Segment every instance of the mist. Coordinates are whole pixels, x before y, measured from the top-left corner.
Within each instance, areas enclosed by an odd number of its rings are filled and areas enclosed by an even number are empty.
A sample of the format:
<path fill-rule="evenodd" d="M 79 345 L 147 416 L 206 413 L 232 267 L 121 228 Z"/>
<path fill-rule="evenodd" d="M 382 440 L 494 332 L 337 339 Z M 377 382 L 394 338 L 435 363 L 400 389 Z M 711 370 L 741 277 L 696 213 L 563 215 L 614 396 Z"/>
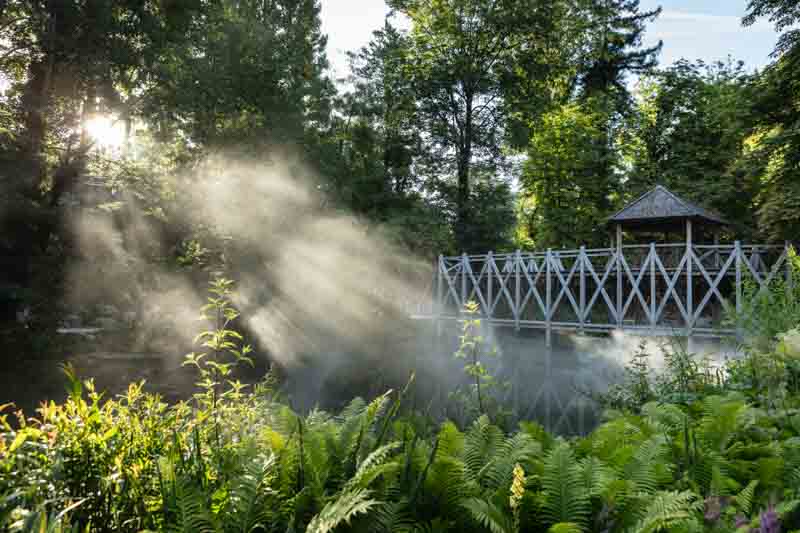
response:
<path fill-rule="evenodd" d="M 190 396 L 193 385 L 191 373 L 180 366 L 197 333 L 208 327 L 199 317 L 210 279 L 221 274 L 236 281 L 235 303 L 242 315 L 235 325 L 255 347 L 256 368 L 243 373 L 243 379 L 254 383 L 271 367 L 282 377 L 283 389 L 293 407 L 302 411 L 315 407 L 338 408 L 355 396 L 372 396 L 402 387 L 412 373 L 417 374 L 412 402 L 444 417 L 449 393 L 466 383 L 462 362 L 454 359 L 460 325 L 454 321 L 437 327 L 433 320 L 411 320 L 408 305 L 431 300 L 432 263 L 395 244 L 379 227 L 330 206 L 327 193 L 319 187 L 313 173 L 288 154 L 255 161 L 222 155 L 205 159 L 191 171 L 175 177 L 175 210 L 164 215 L 145 210 L 133 195 L 115 195 L 116 209 L 84 208 L 70 210 L 69 223 L 79 254 L 68 264 L 65 303 L 70 310 L 64 321 L 125 333 L 113 336 L 115 345 L 73 356 L 82 372 L 98 376 L 101 385 L 117 391 L 132 379 L 147 378 L 151 388 L 174 400 Z M 488 362 L 493 373 L 511 384 L 502 400 L 522 418 L 539 420 L 554 431 L 582 434 L 595 425 L 601 415 L 591 397 L 621 379 L 625 365 L 639 347 L 640 338 L 616 333 L 608 337 L 561 335 L 552 350 L 545 347 L 542 332 L 484 325 L 483 335 L 499 355 Z M 664 365 L 658 340 L 649 339 L 646 347 L 655 370 Z M 194 262 L 184 266 L 165 259 L 189 251 Z M 187 240 L 185 228 L 198 228 Z M 717 354 L 719 347 L 710 344 L 708 350 Z"/>

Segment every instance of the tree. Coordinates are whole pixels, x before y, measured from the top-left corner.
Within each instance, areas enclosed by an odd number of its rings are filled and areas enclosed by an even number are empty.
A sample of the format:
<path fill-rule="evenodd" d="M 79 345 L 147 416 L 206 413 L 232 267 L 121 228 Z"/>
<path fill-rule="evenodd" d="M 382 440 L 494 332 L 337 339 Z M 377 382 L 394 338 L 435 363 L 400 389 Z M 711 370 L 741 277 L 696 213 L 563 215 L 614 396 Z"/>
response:
<path fill-rule="evenodd" d="M 419 143 L 419 133 L 415 118 L 414 95 L 412 83 L 404 75 L 408 67 L 409 39 L 387 20 L 382 30 L 376 31 L 372 43 L 350 56 L 353 65 L 354 97 L 362 111 L 361 115 L 375 125 L 382 140 L 380 159 L 383 166 L 385 189 L 401 195 L 407 193 L 414 184 L 411 166 L 416 147 Z"/>
<path fill-rule="evenodd" d="M 412 22 L 410 56 L 407 73 L 413 80 L 419 118 L 429 147 L 425 170 L 434 176 L 455 176 L 455 237 L 458 248 L 469 249 L 468 228 L 473 212 L 470 202 L 472 174 L 493 175 L 500 169 L 503 160 L 501 147 L 505 114 L 502 106 L 504 69 L 522 55 L 534 52 L 542 36 L 536 29 L 546 18 L 546 3 L 533 0 L 500 0 L 490 3 L 477 0 L 391 0 L 390 5 L 410 18 Z"/>
<path fill-rule="evenodd" d="M 626 83 L 627 74 L 646 74 L 657 65 L 657 56 L 662 46 L 661 42 L 652 47 L 642 48 L 642 39 L 647 23 L 656 19 L 661 12 L 661 8 L 645 12 L 639 12 L 639 0 L 589 0 L 586 9 L 589 26 L 589 42 L 580 79 L 581 95 L 585 97 L 607 97 L 612 103 L 613 110 L 623 112 L 628 109 L 630 96 Z"/>
<path fill-rule="evenodd" d="M 744 162 L 751 175 L 759 177 L 761 181 L 761 188 L 758 200 L 758 215 L 760 231 L 771 240 L 795 239 L 800 232 L 800 31 L 796 26 L 800 19 L 800 4 L 790 0 L 751 0 L 748 5 L 748 11 L 743 23 L 749 26 L 761 17 L 768 17 L 774 23 L 777 31 L 782 32 L 773 54 L 774 60 L 757 79 L 754 84 L 756 123 L 757 129 L 745 154 Z"/>
<path fill-rule="evenodd" d="M 614 165 L 600 160 L 610 153 L 602 149 L 606 136 L 606 115 L 592 106 L 593 100 L 566 104 L 544 115 L 532 134 L 528 159 L 525 164 L 521 180 L 525 193 L 531 200 L 533 208 L 528 211 L 526 225 L 533 232 L 530 236 L 537 248 L 556 246 L 579 246 L 585 244 L 601 245 L 605 242 L 602 220 L 606 213 L 603 208 L 607 203 L 606 183 L 596 174 L 597 167 Z"/>
<path fill-rule="evenodd" d="M 751 235 L 755 227 L 753 203 L 759 192 L 759 181 L 750 176 L 739 156 L 751 140 L 752 113 L 750 79 L 741 62 L 728 61 L 708 65 L 682 61 L 641 81 L 631 172 L 627 185 L 629 199 L 658 184 L 663 184 L 680 195 L 715 209 L 728 219 L 740 225 L 737 232 Z"/>
<path fill-rule="evenodd" d="M 616 161 L 619 156 L 614 150 L 618 130 L 626 126 L 621 123 L 627 119 L 632 108 L 632 100 L 627 85 L 628 74 L 641 75 L 650 71 L 657 63 L 657 56 L 662 46 L 661 42 L 654 46 L 642 48 L 642 38 L 648 22 L 652 22 L 661 12 L 660 8 L 645 12 L 639 12 L 639 0 L 590 0 L 586 9 L 589 22 L 589 44 L 582 71 L 579 77 L 579 98 L 590 101 L 595 113 L 602 113 L 606 116 L 605 135 L 593 137 L 597 144 L 594 170 L 597 194 L 593 198 L 602 214 L 610 212 L 613 206 L 613 197 L 618 191 L 620 184 Z"/>
<path fill-rule="evenodd" d="M 54 1 L 28 2 L 14 1 L 4 3 L 0 16 L 0 28 L 8 31 L 9 38 L 0 43 L 0 72 L 12 85 L 3 99 L 3 111 L 16 118 L 4 146 L 7 151 L 2 158 L 6 163 L 0 169 L 4 196 L 9 200 L 9 209 L 4 211 L 12 239 L 5 252 L 21 263 L 19 270 L 31 275 L 31 258 L 51 245 L 51 238 L 60 228 L 57 207 L 64 194 L 72 189 L 85 173 L 92 141 L 86 134 L 86 123 L 97 112 L 112 112 L 125 121 L 134 113 L 133 92 L 144 85 L 155 64 L 162 62 L 204 11 L 205 2 L 189 0 L 176 9 L 138 1 L 96 2 Z"/>
<path fill-rule="evenodd" d="M 321 32 L 319 0 L 270 0 L 266 2 L 244 2 L 221 0 L 213 3 L 202 25 L 195 26 L 187 36 L 188 44 L 179 48 L 156 72 L 156 83 L 151 86 L 144 105 L 146 114 L 167 136 L 177 130 L 199 147 L 236 149 L 256 145 L 304 144 L 312 148 L 318 144 L 317 132 L 327 127 L 335 88 L 325 74 L 328 65 L 325 53 L 326 38 Z"/>
<path fill-rule="evenodd" d="M 643 74 L 654 67 L 661 44 L 642 48 L 642 38 L 647 23 L 658 16 L 660 9 L 640 13 L 638 0 L 591 0 L 576 3 L 576 21 L 571 21 L 582 40 L 572 84 L 566 84 L 574 89 L 561 102 L 530 123 L 531 134 L 522 182 L 528 205 L 526 226 L 535 233 L 530 236 L 537 246 L 546 246 L 588 243 L 602 245 L 605 241 L 603 219 L 611 213 L 623 189 L 625 162 L 633 103 L 627 85 L 627 75 Z"/>
<path fill-rule="evenodd" d="M 387 18 L 383 28 L 375 32 L 369 45 L 350 53 L 352 91 L 341 96 L 338 105 L 339 114 L 335 136 L 338 154 L 342 161 L 340 193 L 345 192 L 349 205 L 358 212 L 370 214 L 373 218 L 385 220 L 418 186 L 417 177 L 411 168 L 421 140 L 415 114 L 415 99 L 411 82 L 405 76 L 408 48 L 408 38 L 392 25 Z"/>

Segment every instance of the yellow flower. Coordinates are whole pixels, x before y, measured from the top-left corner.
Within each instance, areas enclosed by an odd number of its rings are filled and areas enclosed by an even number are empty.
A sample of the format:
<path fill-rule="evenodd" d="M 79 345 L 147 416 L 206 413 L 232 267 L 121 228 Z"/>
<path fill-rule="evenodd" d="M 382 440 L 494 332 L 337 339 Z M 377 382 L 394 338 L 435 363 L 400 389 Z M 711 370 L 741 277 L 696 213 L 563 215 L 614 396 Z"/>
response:
<path fill-rule="evenodd" d="M 518 464 L 516 464 L 513 470 L 513 479 L 510 491 L 509 503 L 512 510 L 516 510 L 520 503 L 524 495 L 525 489 L 525 473 L 523 468 Z"/>

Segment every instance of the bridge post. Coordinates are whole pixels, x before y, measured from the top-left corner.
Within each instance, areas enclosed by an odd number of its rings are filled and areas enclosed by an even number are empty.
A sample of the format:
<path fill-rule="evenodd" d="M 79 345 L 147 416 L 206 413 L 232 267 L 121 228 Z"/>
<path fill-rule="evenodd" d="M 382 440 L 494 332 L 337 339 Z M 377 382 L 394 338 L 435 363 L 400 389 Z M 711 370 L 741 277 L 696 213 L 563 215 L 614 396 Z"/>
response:
<path fill-rule="evenodd" d="M 692 267 L 693 263 L 692 225 L 692 220 L 687 218 L 686 223 L 686 238 L 687 270 L 686 277 L 687 281 L 686 302 L 687 319 L 686 322 L 686 332 L 689 339 L 689 344 L 691 344 L 691 339 L 694 321 L 693 310 L 693 271 Z"/>
<path fill-rule="evenodd" d="M 463 311 L 467 302 L 468 295 L 467 292 L 467 274 L 469 267 L 469 259 L 466 253 L 462 253 L 461 275 L 462 273 L 461 282 L 461 306 L 460 313 L 463 313 Z"/>
<path fill-rule="evenodd" d="M 586 311 L 585 309 L 586 305 L 585 261 L 588 259 L 586 257 L 585 246 L 581 245 L 578 259 L 580 262 L 579 297 L 579 312 L 580 310 L 579 323 L 580 333 L 583 334 L 585 325 Z"/>
<path fill-rule="evenodd" d="M 521 308 L 520 310 L 521 298 L 521 270 L 522 266 L 521 251 L 518 249 L 515 254 L 515 300 L 514 307 L 515 311 L 514 315 L 515 323 L 515 331 L 519 333 L 520 327 L 520 316 Z"/>
<path fill-rule="evenodd" d="M 488 275 L 487 278 L 487 300 L 486 298 L 487 308 L 485 311 L 486 319 L 491 323 L 493 311 L 493 292 L 492 288 L 493 282 L 493 271 L 496 265 L 494 261 L 493 252 L 489 251 L 487 255 L 486 263 L 485 267 Z M 500 275 L 497 279 L 501 280 Z M 480 290 L 479 285 L 477 290 Z"/>
<path fill-rule="evenodd" d="M 444 304 L 443 299 L 443 280 L 444 258 L 440 253 L 438 260 L 437 273 L 437 283 L 436 308 L 436 327 L 437 337 L 440 338 L 442 334 L 442 316 Z"/>
<path fill-rule="evenodd" d="M 651 334 L 655 332 L 656 324 L 656 313 L 657 307 L 656 302 L 657 298 L 656 283 L 656 261 L 657 255 L 655 243 L 651 241 L 650 246 L 650 316 Z"/>
<path fill-rule="evenodd" d="M 623 326 L 623 318 L 622 314 L 623 310 L 623 294 L 622 271 L 622 255 L 623 251 L 622 244 L 622 228 L 621 224 L 616 224 L 616 272 L 617 292 L 616 297 L 617 319 L 617 327 L 621 330 Z"/>
<path fill-rule="evenodd" d="M 546 254 L 546 296 L 545 317 L 546 323 L 545 340 L 545 344 L 548 349 L 552 347 L 552 334 L 551 327 L 552 303 L 551 274 L 552 252 L 550 248 L 548 248 Z"/>
<path fill-rule="evenodd" d="M 793 271 L 791 259 L 790 255 L 791 249 L 791 244 L 788 240 L 784 242 L 785 265 L 785 281 L 787 296 L 790 297 L 793 291 Z"/>
<path fill-rule="evenodd" d="M 742 251 L 740 241 L 736 240 L 734 244 L 734 253 L 736 254 L 735 263 L 735 306 L 737 318 L 736 329 L 736 335 L 737 341 L 742 342 L 742 332 L 740 326 L 740 317 L 742 309 Z"/>

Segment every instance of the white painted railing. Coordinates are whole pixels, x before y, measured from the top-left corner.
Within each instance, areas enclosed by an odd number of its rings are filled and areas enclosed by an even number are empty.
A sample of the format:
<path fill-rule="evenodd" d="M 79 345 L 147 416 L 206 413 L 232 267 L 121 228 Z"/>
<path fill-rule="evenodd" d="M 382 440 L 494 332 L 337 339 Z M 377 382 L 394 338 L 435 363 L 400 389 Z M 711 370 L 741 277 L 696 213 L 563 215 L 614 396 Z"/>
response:
<path fill-rule="evenodd" d="M 606 331 L 613 329 L 626 329 L 658 334 L 716 336 L 735 333 L 721 326 L 723 305 L 732 305 L 741 310 L 745 279 L 750 278 L 763 289 L 783 273 L 790 280 L 791 270 L 787 259 L 788 245 L 743 245 L 737 241 L 731 245 L 704 245 L 668 244 L 627 245 L 616 248 L 557 250 L 452 256 L 439 256 L 432 317 L 441 320 L 459 319 L 465 303 L 472 300 L 479 304 L 482 318 L 492 324 L 546 329 L 548 333 L 552 330 Z"/>

